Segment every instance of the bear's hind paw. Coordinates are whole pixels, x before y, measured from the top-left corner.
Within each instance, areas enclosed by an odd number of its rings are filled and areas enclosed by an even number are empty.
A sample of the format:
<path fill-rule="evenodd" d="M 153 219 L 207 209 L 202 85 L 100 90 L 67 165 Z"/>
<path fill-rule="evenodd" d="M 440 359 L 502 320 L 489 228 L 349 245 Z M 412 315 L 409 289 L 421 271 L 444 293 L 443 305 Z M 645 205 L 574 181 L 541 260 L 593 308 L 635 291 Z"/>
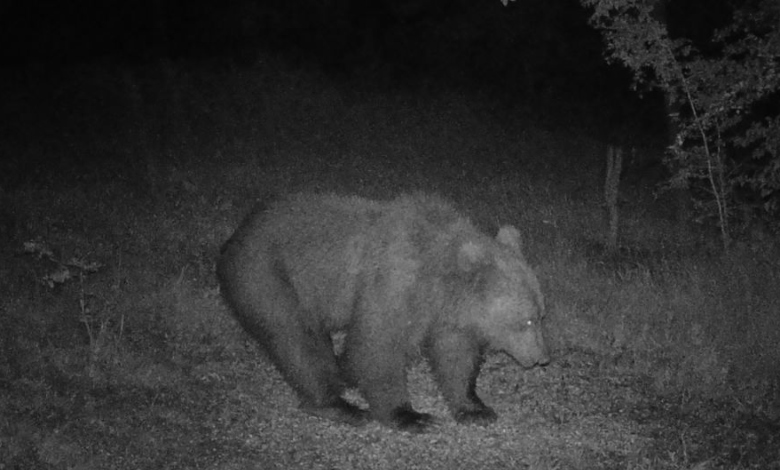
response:
<path fill-rule="evenodd" d="M 391 426 L 401 431 L 417 434 L 427 431 L 431 426 L 436 424 L 437 422 L 434 416 L 430 414 L 417 412 L 408 406 L 400 407 L 393 411 L 391 419 Z"/>

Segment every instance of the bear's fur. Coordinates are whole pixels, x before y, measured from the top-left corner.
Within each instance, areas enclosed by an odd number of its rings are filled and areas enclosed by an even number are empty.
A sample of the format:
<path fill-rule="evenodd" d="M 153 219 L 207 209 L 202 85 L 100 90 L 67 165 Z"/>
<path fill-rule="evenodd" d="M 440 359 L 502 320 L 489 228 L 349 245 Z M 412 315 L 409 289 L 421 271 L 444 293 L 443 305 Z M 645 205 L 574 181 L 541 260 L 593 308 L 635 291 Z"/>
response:
<path fill-rule="evenodd" d="M 521 254 L 518 230 L 503 226 L 495 239 L 484 235 L 448 203 L 432 195 L 416 194 L 385 202 L 333 195 L 300 194 L 287 197 L 251 214 L 224 247 L 216 269 L 224 297 L 245 329 L 258 341 L 301 399 L 302 408 L 317 416 L 357 424 L 370 417 L 388 426 L 411 431 L 422 431 L 433 417 L 412 410 L 406 384 L 407 359 L 418 350 L 426 355 L 455 420 L 486 425 L 497 416 L 476 394 L 475 385 L 485 349 L 502 350 L 526 367 L 549 362 L 540 326 L 544 308 L 538 281 Z M 368 413 L 342 399 L 344 387 L 356 385 L 370 406 Z M 331 335 L 336 332 L 346 332 L 344 352 L 336 356 Z"/>

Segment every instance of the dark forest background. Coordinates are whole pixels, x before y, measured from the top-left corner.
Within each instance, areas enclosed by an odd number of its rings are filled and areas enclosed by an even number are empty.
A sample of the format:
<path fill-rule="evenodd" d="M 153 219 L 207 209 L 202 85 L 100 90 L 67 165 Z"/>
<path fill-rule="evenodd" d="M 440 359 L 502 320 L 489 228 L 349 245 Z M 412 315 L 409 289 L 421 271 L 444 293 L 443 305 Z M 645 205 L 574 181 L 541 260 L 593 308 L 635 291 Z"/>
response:
<path fill-rule="evenodd" d="M 0 2 L 0 468 L 629 468 L 633 469 L 778 468 L 780 440 L 780 289 L 776 221 L 746 210 L 734 232 L 734 245 L 723 248 L 716 219 L 704 217 L 691 200 L 702 187 L 679 191 L 664 184 L 673 173 L 663 164 L 671 133 L 663 94 L 634 84 L 631 70 L 606 60 L 601 33 L 589 25 L 590 11 L 574 0 L 480 0 L 112 1 Z M 522 230 L 527 258 L 539 276 L 549 306 L 545 329 L 554 354 L 550 366 L 525 371 L 499 354 L 490 354 L 480 377 L 479 392 L 500 413 L 499 423 L 489 428 L 458 426 L 450 419 L 423 362 L 416 362 L 408 379 L 416 408 L 442 418 L 432 435 L 416 438 L 373 425 L 355 429 L 317 420 L 297 411 L 295 396 L 252 341 L 237 326 L 222 302 L 213 269 L 220 247 L 253 205 L 277 194 L 298 190 L 338 192 L 383 199 L 418 189 L 450 198 L 487 233 L 508 222 Z M 751 2 L 674 0 L 665 3 L 668 30 L 713 55 L 712 32 L 733 21 L 735 9 Z M 610 187 L 608 156 L 623 155 L 621 171 Z"/>

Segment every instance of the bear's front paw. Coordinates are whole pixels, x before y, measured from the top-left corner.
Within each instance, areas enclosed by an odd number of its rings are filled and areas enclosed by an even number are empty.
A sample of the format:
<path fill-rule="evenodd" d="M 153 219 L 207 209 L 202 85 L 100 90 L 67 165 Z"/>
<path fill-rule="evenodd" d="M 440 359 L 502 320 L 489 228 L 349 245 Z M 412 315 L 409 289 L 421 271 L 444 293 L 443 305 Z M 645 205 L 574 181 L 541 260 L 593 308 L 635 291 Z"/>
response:
<path fill-rule="evenodd" d="M 478 409 L 464 409 L 456 411 L 453 414 L 455 420 L 461 424 L 472 424 L 480 426 L 486 426 L 496 421 L 497 415 L 492 408 L 485 406 Z"/>
<path fill-rule="evenodd" d="M 432 425 L 436 423 L 435 419 L 432 415 L 425 413 L 420 413 L 415 411 L 410 407 L 405 406 L 395 409 L 392 414 L 392 426 L 401 431 L 413 433 L 423 433 Z"/>

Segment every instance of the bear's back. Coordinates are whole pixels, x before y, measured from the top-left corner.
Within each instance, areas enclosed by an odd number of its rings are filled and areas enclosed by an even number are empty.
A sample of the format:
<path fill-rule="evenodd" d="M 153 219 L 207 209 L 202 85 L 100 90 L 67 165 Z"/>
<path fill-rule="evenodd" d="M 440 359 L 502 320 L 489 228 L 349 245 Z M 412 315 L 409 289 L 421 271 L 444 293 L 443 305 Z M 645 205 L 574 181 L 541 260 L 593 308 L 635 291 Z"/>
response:
<path fill-rule="evenodd" d="M 403 195 L 391 200 L 372 200 L 355 196 L 345 196 L 333 194 L 298 193 L 279 200 L 263 211 L 261 223 L 261 230 L 280 240 L 296 240 L 300 235 L 308 238 L 322 236 L 330 240 L 346 240 L 350 234 L 368 236 L 378 241 L 392 234 L 398 237 L 398 230 L 428 235 L 441 234 L 450 234 L 455 231 L 476 233 L 468 219 L 464 217 L 448 202 L 438 196 L 422 193 Z"/>
<path fill-rule="evenodd" d="M 403 195 L 391 200 L 378 201 L 352 196 L 301 193 L 290 196 L 272 205 L 264 212 L 257 228 L 253 232 L 275 256 L 281 256 L 283 265 L 295 276 L 307 277 L 321 276 L 331 288 L 352 284 L 356 277 L 366 277 L 379 270 L 383 276 L 392 273 L 414 278 L 419 268 L 436 271 L 456 269 L 452 262 L 458 240 L 487 240 L 485 236 L 477 231 L 468 219 L 459 213 L 451 204 L 437 196 L 423 193 Z M 318 285 L 325 287 L 321 280 Z"/>

